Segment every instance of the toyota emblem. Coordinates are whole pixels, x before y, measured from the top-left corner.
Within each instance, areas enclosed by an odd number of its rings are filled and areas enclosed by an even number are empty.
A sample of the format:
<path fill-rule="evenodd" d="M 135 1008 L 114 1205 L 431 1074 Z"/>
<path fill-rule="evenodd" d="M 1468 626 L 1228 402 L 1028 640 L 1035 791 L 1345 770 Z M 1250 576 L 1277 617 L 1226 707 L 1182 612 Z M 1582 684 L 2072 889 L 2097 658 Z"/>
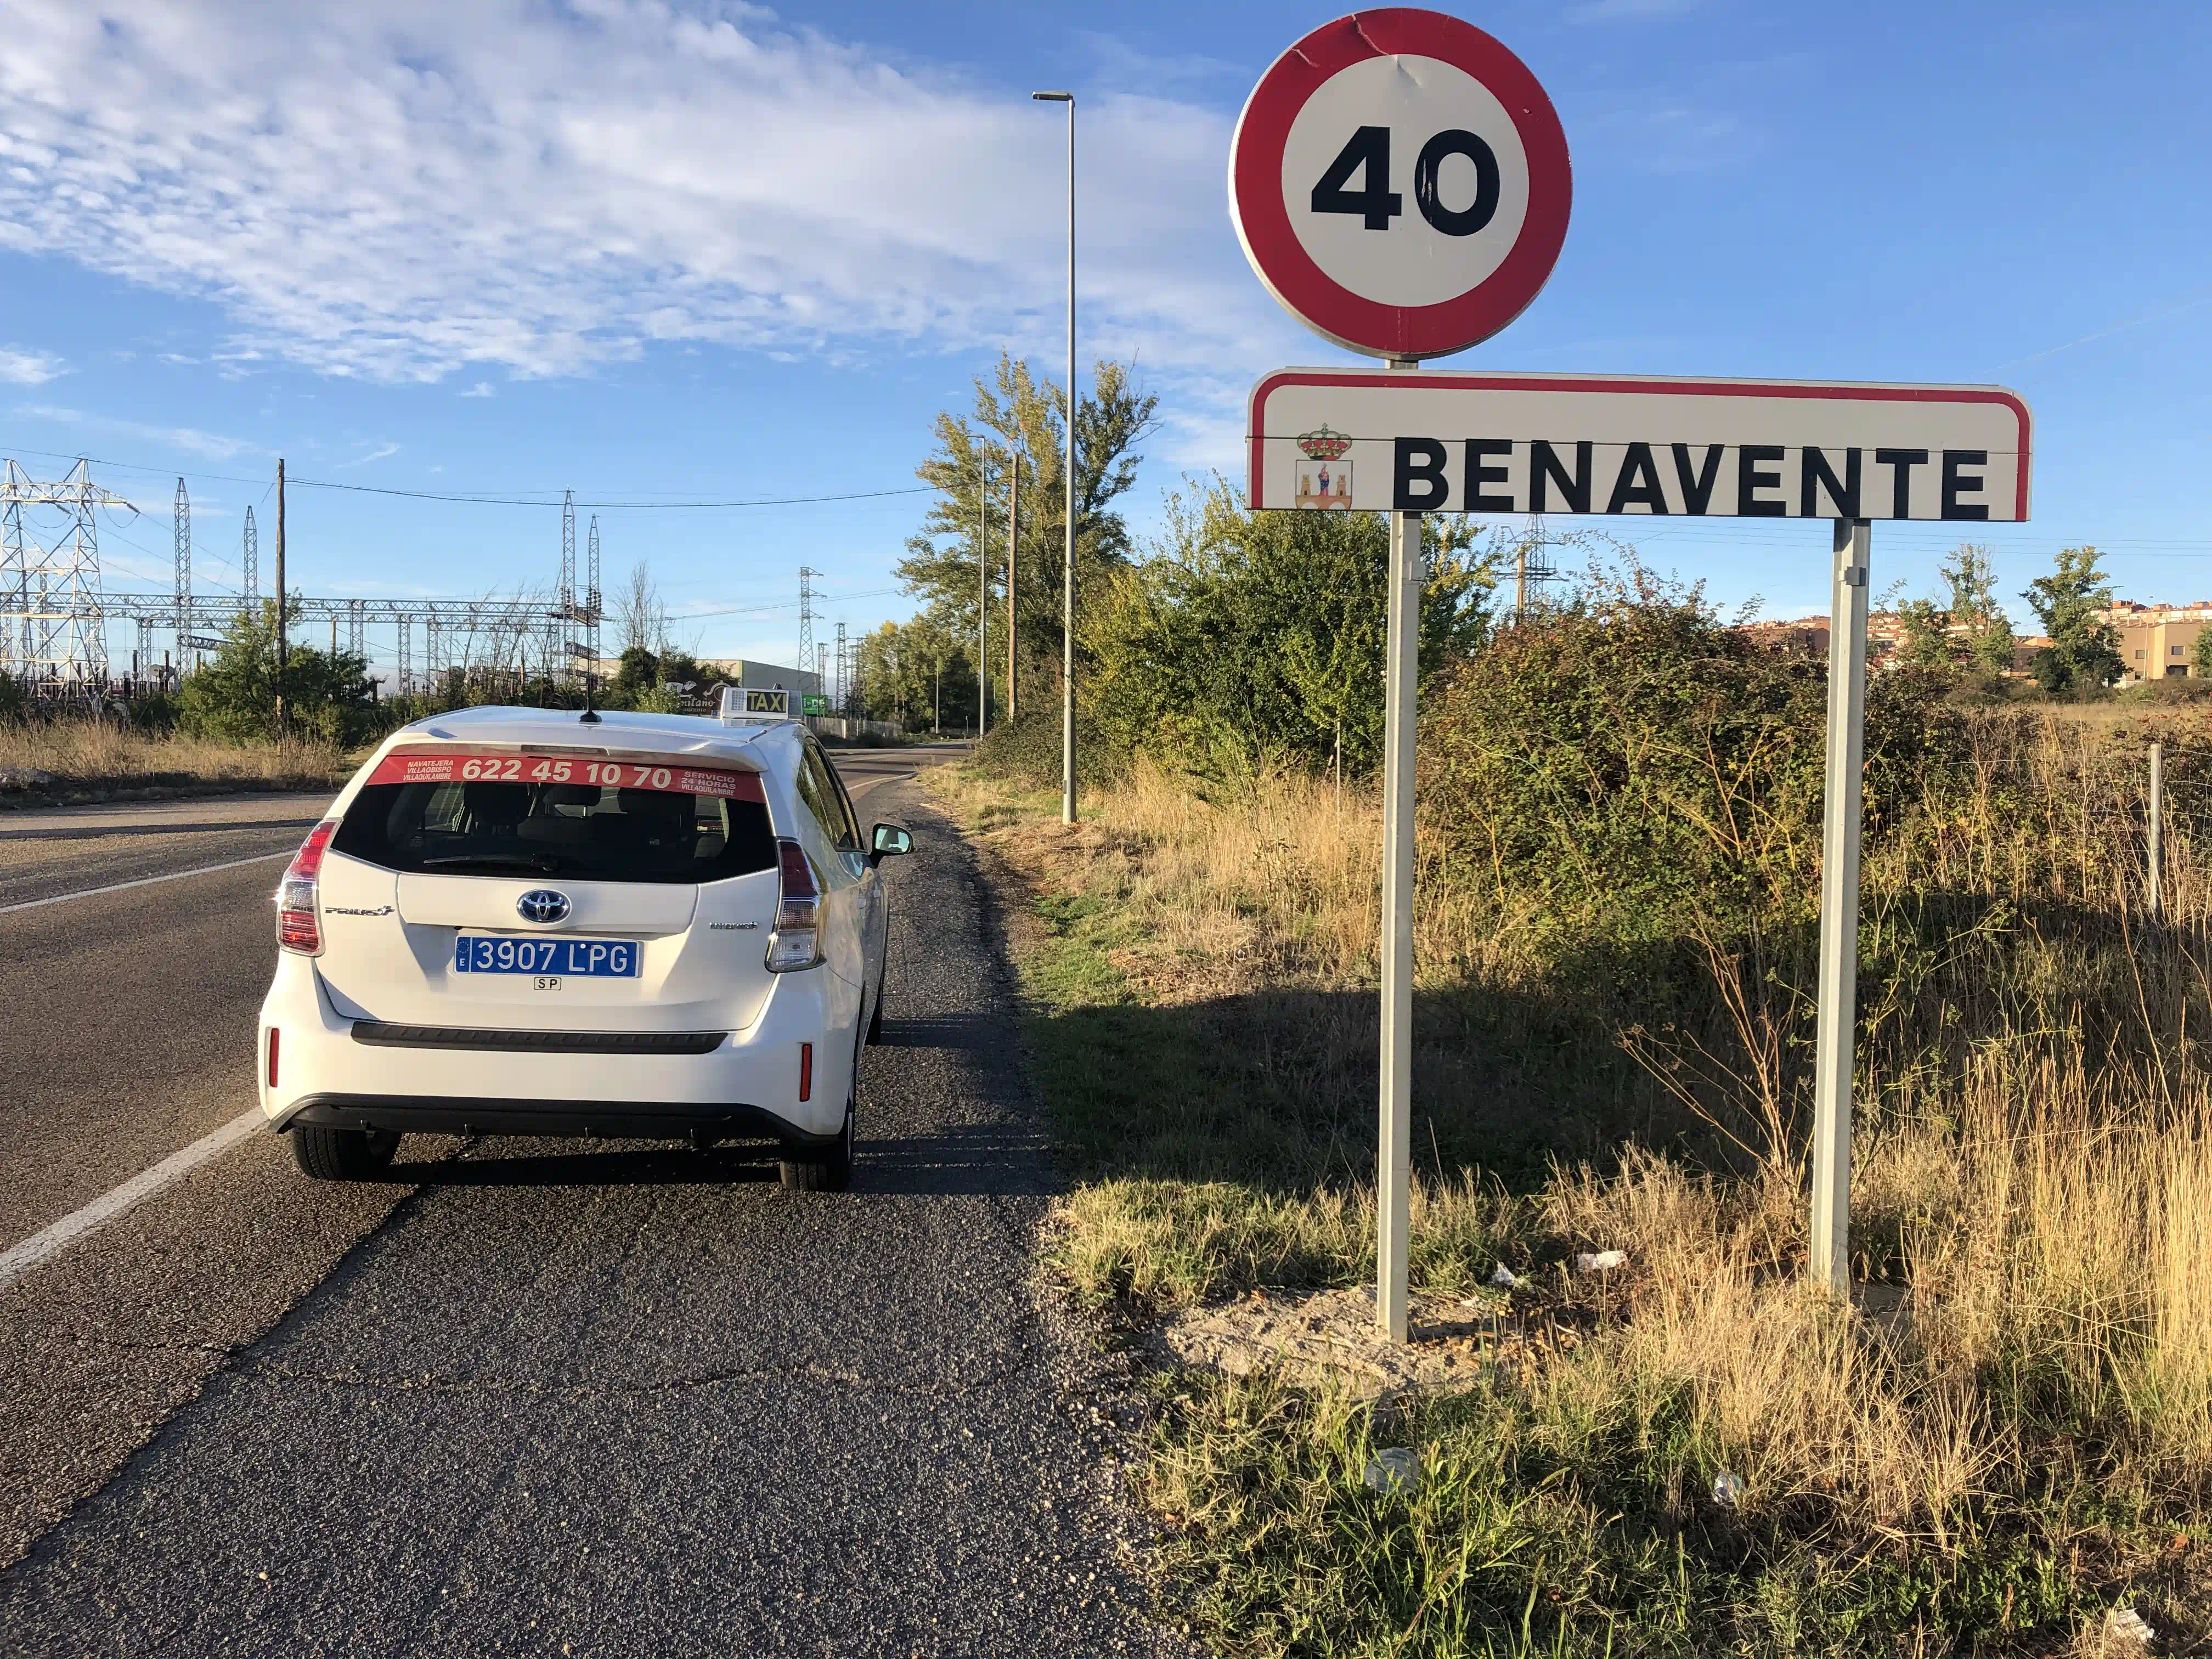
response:
<path fill-rule="evenodd" d="M 557 890 L 541 889 L 525 892 L 517 902 L 517 911 L 525 921 L 538 924 L 553 924 L 565 920 L 571 911 L 571 902 L 567 895 Z"/>

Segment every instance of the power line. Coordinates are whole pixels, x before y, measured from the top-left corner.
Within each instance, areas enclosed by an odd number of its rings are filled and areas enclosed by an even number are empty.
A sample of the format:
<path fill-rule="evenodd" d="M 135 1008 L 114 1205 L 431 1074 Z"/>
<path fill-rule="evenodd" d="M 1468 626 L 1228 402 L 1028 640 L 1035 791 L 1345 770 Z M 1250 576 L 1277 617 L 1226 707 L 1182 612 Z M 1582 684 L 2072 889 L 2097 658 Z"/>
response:
<path fill-rule="evenodd" d="M 620 501 L 579 501 L 574 504 L 589 509 L 667 510 L 719 510 L 882 499 L 931 492 L 934 486 L 917 485 L 890 489 L 759 499 L 650 499 Z M 288 477 L 288 486 L 368 494 L 449 503 L 554 507 L 562 505 L 562 489 L 491 492 L 416 490 Z M 175 477 L 170 468 L 155 468 L 102 458 L 70 455 L 13 446 L 16 452 L 58 459 L 84 460 L 104 467 Z M 266 478 L 186 472 L 184 477 L 202 481 L 253 485 L 268 483 Z"/>
<path fill-rule="evenodd" d="M 786 601 L 756 606 L 672 613 L 671 621 L 685 621 L 721 617 L 761 614 L 800 608 L 803 601 Z M 830 599 L 845 602 L 897 594 L 904 590 L 894 588 L 842 594 L 810 593 L 809 601 Z"/>
<path fill-rule="evenodd" d="M 696 500 L 579 501 L 574 505 L 597 510 L 702 510 L 740 508 L 871 500 L 932 492 L 933 486 L 920 485 L 894 489 L 788 497 L 741 500 Z M 544 507 L 561 506 L 561 502 L 521 497 L 433 492 L 360 485 L 301 478 L 287 480 L 293 486 L 356 492 L 451 503 Z"/>

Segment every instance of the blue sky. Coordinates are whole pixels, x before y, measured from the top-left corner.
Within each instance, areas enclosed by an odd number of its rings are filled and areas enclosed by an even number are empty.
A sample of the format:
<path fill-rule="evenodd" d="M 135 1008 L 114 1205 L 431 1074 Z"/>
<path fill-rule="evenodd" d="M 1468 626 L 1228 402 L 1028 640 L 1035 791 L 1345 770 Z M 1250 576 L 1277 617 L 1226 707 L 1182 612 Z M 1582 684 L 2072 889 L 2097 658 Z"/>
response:
<path fill-rule="evenodd" d="M 191 477 L 202 586 L 234 585 L 240 517 L 283 455 L 294 477 L 394 489 L 736 499 L 902 489 L 928 447 L 927 424 L 1001 349 L 1059 356 L 1062 118 L 1027 93 L 1066 85 L 1083 99 L 1082 354 L 1135 356 L 1165 416 L 1130 510 L 1141 526 L 1183 472 L 1234 466 L 1243 393 L 1267 369 L 1343 358 L 1279 313 L 1244 266 L 1223 204 L 1228 132 L 1272 57 L 1337 8 L 1278 4 L 757 8 L 604 1 L 216 5 L 0 1 L 0 452 L 44 472 L 76 453 L 148 511 L 102 531 L 111 585 L 165 586 L 174 476 Z M 2069 542 L 2105 545 L 2124 592 L 2142 599 L 2211 598 L 2212 13 L 2185 5 L 1753 4 L 1745 0 L 1513 0 L 1464 13 L 1525 58 L 1559 107 L 1577 169 L 1575 216 L 1553 282 L 1517 324 L 1458 362 L 1534 369 L 2006 382 L 2027 395 L 2039 420 L 2034 523 L 1988 530 L 2008 592 Z M 601 512 L 610 585 L 647 559 L 686 637 L 714 653 L 788 657 L 800 563 L 825 571 L 826 614 L 858 629 L 910 610 L 889 574 L 922 504 L 913 495 L 782 509 Z M 558 553 L 558 512 L 301 489 L 289 496 L 295 584 L 319 593 L 470 593 L 550 583 Z M 1649 535 L 1644 556 L 1780 615 L 1825 608 L 1826 532 L 1818 526 L 1700 525 Z M 1927 589 L 1948 530 L 1879 526 L 1875 585 Z"/>

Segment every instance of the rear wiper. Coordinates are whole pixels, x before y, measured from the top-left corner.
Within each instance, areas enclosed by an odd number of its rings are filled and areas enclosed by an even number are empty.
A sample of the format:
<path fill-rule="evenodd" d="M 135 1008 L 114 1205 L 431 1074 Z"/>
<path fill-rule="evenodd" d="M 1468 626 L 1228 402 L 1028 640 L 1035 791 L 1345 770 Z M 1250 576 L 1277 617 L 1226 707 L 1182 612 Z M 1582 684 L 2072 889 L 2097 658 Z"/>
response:
<path fill-rule="evenodd" d="M 422 860 L 424 869 L 470 866 L 506 869 L 525 869 L 544 873 L 553 873 L 562 866 L 557 855 L 544 853 L 531 854 L 488 853 L 447 855 Z"/>

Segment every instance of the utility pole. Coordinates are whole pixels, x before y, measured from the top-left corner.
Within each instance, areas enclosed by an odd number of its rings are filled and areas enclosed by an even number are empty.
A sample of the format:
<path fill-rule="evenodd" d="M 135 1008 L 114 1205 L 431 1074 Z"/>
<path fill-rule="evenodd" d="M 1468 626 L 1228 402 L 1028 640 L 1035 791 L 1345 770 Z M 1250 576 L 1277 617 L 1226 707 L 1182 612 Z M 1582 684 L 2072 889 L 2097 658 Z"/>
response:
<path fill-rule="evenodd" d="M 836 645 L 837 679 L 837 708 L 841 718 L 849 719 L 851 715 L 852 686 L 847 639 L 847 625 L 841 620 L 836 625 Z"/>
<path fill-rule="evenodd" d="M 1016 605 L 1018 516 L 1018 495 L 1021 455 L 1018 448 L 1013 449 L 1008 504 L 1008 565 L 1006 605 L 1008 629 L 1007 666 L 1008 692 L 1005 717 L 1009 723 L 1018 719 L 1018 710 Z"/>
<path fill-rule="evenodd" d="M 2155 741 L 2149 747 L 2149 787 L 2148 808 L 2148 895 L 2149 920 L 2154 927 L 2162 923 L 2162 840 L 2164 744 Z"/>
<path fill-rule="evenodd" d="M 989 612 L 988 565 L 986 531 L 985 486 L 981 451 L 976 451 L 978 474 L 976 535 L 979 584 L 978 641 L 977 665 L 978 713 L 977 734 L 979 738 L 988 731 L 988 629 Z"/>
<path fill-rule="evenodd" d="M 814 624 L 816 618 L 812 601 L 811 579 L 819 574 L 803 565 L 799 571 L 800 584 L 800 607 L 798 665 L 802 672 L 811 668 L 817 669 L 817 694 L 827 697 L 829 688 L 820 681 L 814 641 Z"/>
<path fill-rule="evenodd" d="M 1067 366 L 1065 478 L 1066 550 L 1063 601 L 1063 823 L 1073 825 L 1077 820 L 1073 673 L 1073 614 L 1077 539 L 1075 470 L 1078 402 L 1076 373 L 1076 144 L 1075 99 L 1070 92 L 1056 90 L 1034 92 L 1033 100 L 1064 103 L 1067 106 L 1067 334 L 1066 343 Z"/>
<path fill-rule="evenodd" d="M 251 599 L 258 595 L 258 537 L 252 506 L 246 507 L 243 529 L 241 568 L 245 598 Z"/>
<path fill-rule="evenodd" d="M 285 463 L 280 457 L 276 471 L 276 519 L 274 565 L 276 599 L 276 653 L 277 681 L 275 709 L 278 736 L 288 735 L 289 716 L 283 691 L 288 662 L 287 613 Z"/>
<path fill-rule="evenodd" d="M 595 514 L 590 520 L 588 536 L 586 601 L 586 644 L 591 675 L 600 673 L 602 641 L 600 623 L 603 607 L 601 580 L 601 553 L 598 520 Z M 587 703 L 590 690 L 587 685 Z"/>
<path fill-rule="evenodd" d="M 179 635 L 178 660 L 181 667 L 197 668 L 198 661 L 198 652 L 186 646 L 184 638 L 192 631 L 191 600 L 191 517 L 185 480 L 180 477 L 177 482 L 173 514 L 174 569 L 176 624 Z"/>

